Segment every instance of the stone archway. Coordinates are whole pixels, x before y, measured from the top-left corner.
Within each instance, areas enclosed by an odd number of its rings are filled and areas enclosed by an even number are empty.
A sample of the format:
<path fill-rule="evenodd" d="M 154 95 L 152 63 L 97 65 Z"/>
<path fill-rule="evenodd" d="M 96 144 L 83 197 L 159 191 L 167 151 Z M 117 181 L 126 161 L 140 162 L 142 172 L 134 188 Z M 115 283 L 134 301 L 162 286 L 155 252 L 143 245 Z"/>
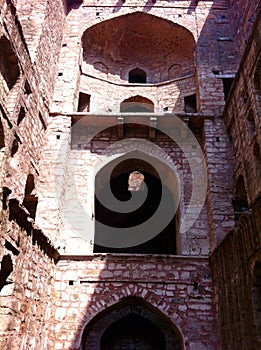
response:
<path fill-rule="evenodd" d="M 134 79 L 136 83 L 158 83 L 168 80 L 168 70 L 172 65 L 172 70 L 175 77 L 181 77 L 188 72 L 194 71 L 194 58 L 195 40 L 191 31 L 181 25 L 160 17 L 146 13 L 140 12 L 134 12 L 114 17 L 91 26 L 84 31 L 82 37 L 83 59 L 83 70 L 88 70 L 88 74 L 92 74 L 96 75 L 97 71 L 91 69 L 97 60 L 110 68 L 109 70 L 110 80 L 115 81 L 129 81 L 129 71 L 139 67 L 138 81 Z M 141 67 L 146 74 L 141 77 Z M 178 64 L 175 69 L 173 64 Z"/>
<path fill-rule="evenodd" d="M 120 112 L 126 113 L 129 112 L 133 112 L 140 113 L 144 112 L 146 113 L 150 113 L 154 112 L 154 103 L 149 99 L 142 96 L 140 96 L 136 95 L 122 101 L 120 107 Z"/>
<path fill-rule="evenodd" d="M 95 227 L 94 252 L 111 252 L 169 254 L 177 254 L 177 234 L 176 211 L 179 200 L 179 188 L 176 176 L 173 172 L 167 165 L 160 161 L 139 151 L 134 151 L 113 160 L 98 171 L 95 180 Z M 133 228 L 135 232 L 141 239 L 140 243 L 135 244 L 116 246 L 100 244 L 100 241 L 107 241 L 106 234 L 110 240 L 111 230 L 107 227 L 117 230 L 121 230 L 121 237 L 126 234 L 126 240 L 129 241 L 129 228 Z M 158 215 L 157 211 L 160 206 L 163 208 L 164 214 L 160 216 L 161 223 L 157 232 L 143 241 L 143 230 L 142 226 L 145 222 L 150 231 L 152 228 L 149 221 L 154 215 Z M 135 172 L 139 173 L 144 178 L 142 189 L 136 190 L 134 182 L 131 185 L 132 176 Z M 117 198 L 117 202 L 113 202 L 108 193 L 110 188 L 113 196 Z M 143 194 L 145 186 L 147 193 Z M 123 205 L 126 209 L 121 211 Z M 106 174 L 110 174 L 109 178 Z"/>
<path fill-rule="evenodd" d="M 81 346 L 81 350 L 117 350 L 121 349 L 132 350 L 182 350 L 183 346 L 182 335 L 173 323 L 163 314 L 157 309 L 140 298 L 134 297 L 127 297 L 118 303 L 109 307 L 94 317 L 86 326 L 83 332 Z"/>

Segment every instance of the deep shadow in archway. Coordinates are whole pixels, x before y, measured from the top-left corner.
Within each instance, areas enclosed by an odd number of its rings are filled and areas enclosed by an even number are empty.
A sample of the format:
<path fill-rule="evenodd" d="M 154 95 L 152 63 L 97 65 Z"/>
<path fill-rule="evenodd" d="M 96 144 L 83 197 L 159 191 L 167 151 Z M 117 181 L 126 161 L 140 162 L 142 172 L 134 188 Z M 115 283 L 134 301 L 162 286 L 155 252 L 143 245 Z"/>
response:
<path fill-rule="evenodd" d="M 134 350 L 138 349 L 149 350 L 155 349 L 156 350 L 162 350 L 166 349 L 166 344 L 165 338 L 163 334 L 152 322 L 145 318 L 135 313 L 131 313 L 128 315 L 123 317 L 115 322 L 106 329 L 102 336 L 101 341 L 101 350 L 116 350 L 125 349 Z"/>
<path fill-rule="evenodd" d="M 158 310 L 153 307 L 140 298 L 134 297 L 128 297 L 123 299 L 118 303 L 109 307 L 94 317 L 87 325 L 84 330 L 82 338 L 82 350 L 135 350 L 139 349 L 146 350 L 182 350 L 182 338 L 179 332 L 169 319 Z"/>
<path fill-rule="evenodd" d="M 122 203 L 129 201 L 127 206 L 127 212 L 123 213 L 119 212 L 119 208 L 112 205 L 105 207 L 95 195 L 95 239 L 94 252 L 136 253 L 147 254 L 145 253 L 164 254 L 176 254 L 176 228 L 175 205 L 173 195 L 168 186 L 160 180 L 159 175 L 154 167 L 144 160 L 133 158 L 131 157 L 120 162 L 114 169 L 111 175 L 110 186 L 113 195 Z M 159 205 L 163 206 L 165 202 L 174 214 L 170 221 L 156 236 L 142 244 L 125 248 L 118 248 L 101 246 L 96 244 L 98 238 L 102 237 L 109 234 L 106 229 L 108 227 L 122 228 L 122 235 L 126 234 L 124 228 L 134 227 L 139 232 L 139 225 L 150 219 L 155 213 Z M 130 178 L 135 173 L 139 173 L 144 179 L 144 183 L 147 187 L 148 192 L 145 200 L 142 205 L 134 209 L 136 205 L 140 200 L 143 194 L 142 188 L 135 190 L 134 185 L 130 187 Z M 98 173 L 96 177 L 96 193 L 106 196 L 108 184 L 104 182 L 102 178 L 106 172 L 106 169 Z M 162 196 L 162 188 L 165 192 L 164 203 L 161 202 Z M 105 227 L 101 227 L 98 223 L 102 223 Z M 133 201 L 129 202 L 131 196 Z M 139 181 L 134 178 L 134 182 Z"/>

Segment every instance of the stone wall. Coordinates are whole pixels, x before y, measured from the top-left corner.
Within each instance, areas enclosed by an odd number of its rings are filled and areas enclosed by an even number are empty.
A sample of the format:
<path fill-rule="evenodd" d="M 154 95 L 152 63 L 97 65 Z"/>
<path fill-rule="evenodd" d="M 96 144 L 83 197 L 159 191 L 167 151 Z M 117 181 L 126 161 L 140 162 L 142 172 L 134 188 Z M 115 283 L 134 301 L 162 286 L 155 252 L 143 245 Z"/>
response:
<path fill-rule="evenodd" d="M 74 259 L 64 257 L 57 266 L 55 282 L 54 307 L 52 316 L 54 320 L 51 327 L 48 349 L 80 349 L 81 336 L 86 325 L 98 314 L 127 297 L 134 297 L 141 298 L 159 310 L 172 321 L 179 331 L 183 334 L 182 345 L 185 349 L 217 349 L 215 335 L 215 324 L 212 303 L 211 275 L 207 260 L 196 258 L 191 260 L 179 258 L 174 259 L 167 256 L 128 256 L 128 263 L 126 263 L 126 256 L 98 255 L 82 257 Z"/>
<path fill-rule="evenodd" d="M 260 318 L 259 284 L 260 268 L 260 195 L 261 191 L 260 132 L 261 61 L 260 56 L 260 13 L 257 1 L 145 1 L 128 0 L 124 2 L 109 0 L 103 5 L 98 0 L 70 1 L 54 0 L 0 1 L 1 16 L 0 27 L 0 170 L 1 197 L 0 282 L 0 347 L 4 349 L 80 349 L 82 340 L 91 328 L 92 335 L 88 339 L 96 350 L 101 334 L 116 318 L 134 310 L 130 304 L 134 300 L 141 302 L 147 311 L 162 316 L 177 336 L 183 350 L 259 349 Z M 153 159 L 152 164 L 161 163 L 160 169 L 175 175 L 165 181 L 168 186 L 179 187 L 181 199 L 177 216 L 177 229 L 181 223 L 191 198 L 193 177 L 202 175 L 202 171 L 192 173 L 187 157 L 196 160 L 201 147 L 207 164 L 207 197 L 202 209 L 192 199 L 189 215 L 198 214 L 197 219 L 187 232 L 177 233 L 177 255 L 125 254 L 93 254 L 95 181 L 93 174 L 102 155 L 106 169 L 112 156 L 143 152 L 146 160 Z M 128 16 L 134 14 L 148 18 L 152 15 L 159 32 L 163 21 L 183 30 L 195 44 L 194 63 L 190 52 L 174 62 L 174 68 L 164 56 L 164 73 L 157 67 L 148 74 L 148 84 L 128 84 L 127 69 L 117 72 L 119 56 L 113 56 L 116 40 L 105 45 L 113 58 L 107 59 L 108 73 L 95 58 L 97 49 L 89 62 L 88 50 L 84 50 L 84 35 L 88 29 L 97 28 L 102 21 L 119 20 L 123 24 Z M 138 96 L 139 102 L 147 101 L 151 113 L 145 118 L 119 113 L 122 101 Z M 184 142 L 183 149 L 156 129 L 175 130 L 175 112 L 194 133 L 198 143 L 186 143 L 189 129 L 177 128 L 177 134 Z M 234 227 L 232 200 L 242 193 L 246 212 Z M 90 95 L 89 113 L 77 113 L 80 92 Z M 191 114 L 186 109 L 185 100 L 187 96 L 196 96 L 197 104 Z M 129 69 L 138 64 L 137 54 L 133 54 Z M 164 36 L 159 35 L 155 41 L 167 55 L 160 41 Z M 178 66 L 187 58 L 189 63 L 184 69 Z M 226 86 L 235 78 L 230 94 Z M 94 136 L 90 142 L 85 141 L 90 131 Z M 135 127 L 126 127 L 125 123 L 135 123 Z M 210 267 L 207 258 L 212 250 Z M 86 125 L 77 124 L 85 119 Z M 141 147 L 138 138 L 145 142 Z M 201 195 L 199 188 L 194 195 Z M 214 290 L 211 274 L 213 270 Z M 60 254 L 64 255 L 59 263 Z"/>
<path fill-rule="evenodd" d="M 1 97 L 0 106 L 1 128 L 1 154 L 0 158 L 1 175 L 0 179 L 1 189 L 1 229 L 0 252 L 1 269 L 0 278 L 1 313 L 0 347 L 4 349 L 13 349 L 46 348 L 48 329 L 47 322 L 51 306 L 51 294 L 53 274 L 59 255 L 45 235 L 35 224 L 38 198 L 37 190 L 39 171 L 39 165 L 48 122 L 48 103 L 44 97 L 39 84 L 41 77 L 32 62 L 19 17 L 22 11 L 17 11 L 12 1 L 1 1 L 0 39 L 1 43 L 0 85 Z"/>
<path fill-rule="evenodd" d="M 198 95 L 198 109 L 206 113 L 220 114 L 224 105 L 224 95 L 221 75 L 227 73 L 234 74 L 239 64 L 238 57 L 232 53 L 235 44 L 233 29 L 230 25 L 231 15 L 228 1 L 216 1 L 213 5 L 201 0 L 196 7 L 194 2 L 188 1 L 157 2 L 153 4 L 142 2 L 131 1 L 121 4 L 116 4 L 108 2 L 107 6 L 99 6 L 95 3 L 90 5 L 84 2 L 81 6 L 77 5 L 68 13 L 65 26 L 62 49 L 59 64 L 59 75 L 56 84 L 52 111 L 71 112 L 77 108 L 76 99 L 79 93 L 79 85 L 81 72 L 85 72 L 82 48 L 82 37 L 84 32 L 93 25 L 97 25 L 101 22 L 137 12 L 148 14 L 165 19 L 185 28 L 192 34 L 197 45 L 195 52 L 196 79 L 197 83 L 195 87 Z M 90 87 L 85 84 L 86 93 L 92 93 L 92 86 L 99 83 L 100 74 L 96 74 L 97 78 Z M 110 75 L 102 73 L 103 77 L 101 83 L 105 80 L 111 80 Z M 177 104 L 177 108 L 172 111 L 180 111 L 181 106 Z M 108 88 L 113 89 L 114 84 L 109 84 Z M 93 111 L 100 107 L 93 105 Z M 104 98 L 108 93 L 103 93 Z"/>
<path fill-rule="evenodd" d="M 213 250 L 222 240 L 234 225 L 234 209 L 232 204 L 233 194 L 233 180 L 232 176 L 234 159 L 233 159 L 231 142 L 225 128 L 223 117 L 217 118 L 206 120 L 204 129 L 205 135 L 205 154 L 207 161 L 209 180 L 209 186 L 207 196 L 211 245 L 211 250 Z"/>
<path fill-rule="evenodd" d="M 248 1 L 240 0 L 238 1 L 232 0 L 231 5 L 233 10 L 232 13 L 233 24 L 238 44 L 239 55 L 242 56 L 246 47 L 248 43 L 249 36 L 250 36 L 253 29 L 253 24 L 255 23 L 257 12 L 258 14 L 259 1 L 257 0 L 251 1 L 253 0 L 246 0 Z"/>
<path fill-rule="evenodd" d="M 88 254 L 92 252 L 93 244 L 95 213 L 94 209 L 95 177 L 98 170 L 110 162 L 111 156 L 118 159 L 132 157 L 132 152 L 141 152 L 142 157 L 160 171 L 162 167 L 161 162 L 164 161 L 166 174 L 173 173 L 174 182 L 167 182 L 168 189 L 180 192 L 180 197 L 174 194 L 175 199 L 178 203 L 177 222 L 178 255 L 205 255 L 209 254 L 210 245 L 208 231 L 208 219 L 207 208 L 204 203 L 207 180 L 204 176 L 204 169 L 203 154 L 200 148 L 202 141 L 200 136 L 191 138 L 187 135 L 183 136 L 182 131 L 177 129 L 174 123 L 171 130 L 170 124 L 163 117 L 158 116 L 159 126 L 165 120 L 167 124 L 160 130 L 165 130 L 170 137 L 158 131 L 152 141 L 149 137 L 149 122 L 143 119 L 134 127 L 124 127 L 124 136 L 120 139 L 117 127 L 118 122 L 113 121 L 116 117 L 112 116 L 111 121 L 105 116 L 83 119 L 79 121 L 87 124 L 76 123 L 70 128 L 70 118 L 65 116 L 55 116 L 52 120 L 48 134 L 49 141 L 42 158 L 42 168 L 48 164 L 49 172 L 42 174 L 41 180 L 42 184 L 39 188 L 39 199 L 37 223 L 42 229 L 48 232 L 56 246 L 60 246 L 61 254 Z M 196 168 L 201 180 L 196 185 L 192 183 L 192 172 L 191 168 L 194 157 L 201 159 Z M 184 233 L 181 229 L 181 222 L 190 216 L 196 219 Z M 229 225 L 219 228 L 224 234 Z M 103 123 L 97 128 L 97 118 Z M 137 120 L 134 114 L 129 119 L 130 123 L 133 119 Z M 106 129 L 106 124 L 110 123 L 112 127 Z M 224 173 L 215 175 L 222 177 Z M 180 142 L 180 147 L 175 141 Z M 192 193 L 195 198 L 191 199 Z M 175 185 L 176 180 L 179 184 Z"/>
<path fill-rule="evenodd" d="M 15 223 L 7 225 L 1 221 L 1 227 L 2 231 L 0 252 L 1 256 L 1 273 L 0 296 L 1 300 L 0 317 L 0 345 L 2 349 L 27 349 L 31 347 L 39 349 L 46 348 L 48 337 L 48 321 L 51 315 L 52 301 L 52 294 L 54 270 L 54 260 L 56 263 L 58 255 L 55 252 L 43 238 L 41 233 L 32 229 L 29 235 Z"/>
<path fill-rule="evenodd" d="M 211 257 L 211 264 L 213 273 L 215 297 L 214 299 L 218 315 L 219 333 L 219 337 L 222 349 L 239 349 L 250 348 L 254 350 L 260 349 L 260 339 L 258 339 L 260 332 L 260 311 L 259 300 L 254 298 L 254 269 L 256 264 L 261 261 L 260 232 L 260 201 L 254 205 L 252 215 L 244 214 L 240 219 L 236 227 L 224 240 L 214 252 Z"/>
<path fill-rule="evenodd" d="M 184 97 L 192 95 L 196 93 L 195 78 L 193 74 L 185 78 L 178 79 L 173 82 L 159 84 L 149 86 L 145 85 L 138 86 L 135 84 L 132 86 L 124 84 L 111 84 L 110 82 L 82 75 L 79 90 L 90 95 L 90 112 L 97 113 L 104 113 L 109 111 L 114 112 L 120 112 L 120 103 L 129 98 L 135 96 L 141 96 L 147 98 L 153 102 L 154 106 L 154 112 L 162 113 L 166 107 L 169 113 L 177 112 L 184 112 L 185 108 Z M 75 102 L 74 111 L 77 111 L 78 99 L 76 99 Z"/>
<path fill-rule="evenodd" d="M 260 159 L 259 153 L 260 137 L 260 88 L 257 82 L 260 78 L 260 41 L 259 37 L 260 29 L 260 10 L 256 13 L 257 18 L 252 36 L 250 38 L 241 62 L 240 69 L 235 79 L 224 113 L 224 118 L 231 140 L 235 157 L 234 174 L 234 197 L 236 202 L 243 202 L 243 207 L 240 213 L 236 214 L 237 223 L 212 254 L 211 259 L 215 288 L 215 302 L 218 314 L 219 334 L 222 349 L 242 349 L 247 348 L 260 349 L 260 305 L 255 293 L 260 293 L 256 272 L 260 263 Z M 247 35 L 241 33 L 247 29 L 243 27 L 240 35 Z M 245 4 L 251 8 L 250 3 Z"/>
<path fill-rule="evenodd" d="M 249 204 L 253 203 L 260 193 L 260 183 L 259 162 L 255 156 L 255 148 L 260 141 L 260 103 L 259 105 L 260 93 L 259 86 L 257 82 L 260 77 L 260 38 L 259 34 L 261 25 L 260 22 L 260 10 L 257 16 L 259 20 L 256 23 L 254 33 L 250 40 L 248 48 L 241 62 L 241 69 L 236 78 L 231 95 L 224 113 L 226 126 L 231 137 L 234 153 L 236 156 L 236 162 L 234 170 L 234 183 L 236 186 L 236 181 L 241 174 L 243 176 L 246 193 Z"/>

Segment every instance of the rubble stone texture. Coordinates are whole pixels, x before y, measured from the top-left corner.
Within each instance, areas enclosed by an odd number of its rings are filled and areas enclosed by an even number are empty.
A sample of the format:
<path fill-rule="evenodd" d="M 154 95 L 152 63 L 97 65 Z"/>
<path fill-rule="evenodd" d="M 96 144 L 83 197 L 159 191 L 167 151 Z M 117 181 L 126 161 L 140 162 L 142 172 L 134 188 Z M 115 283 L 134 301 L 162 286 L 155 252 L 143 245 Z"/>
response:
<path fill-rule="evenodd" d="M 257 350 L 261 348 L 261 102 L 261 0 L 165 0 L 105 0 L 0 0 L 0 183 L 1 187 L 0 284 L 0 348 L 10 350 L 239 350 Z M 163 208 L 162 216 L 145 232 L 149 238 L 132 246 L 105 245 L 103 237 L 110 237 L 108 226 L 120 234 L 118 239 L 131 240 L 128 228 L 139 225 L 155 215 L 157 206 Z M 109 209 L 103 206 L 101 199 L 109 187 L 117 201 L 108 200 Z M 148 198 L 139 210 L 132 210 L 148 191 Z M 168 199 L 167 205 L 161 200 L 163 191 Z M 170 209 L 172 214 L 169 220 L 164 215 Z M 132 234 L 142 237 L 138 228 Z M 124 213 L 124 208 L 134 213 Z"/>

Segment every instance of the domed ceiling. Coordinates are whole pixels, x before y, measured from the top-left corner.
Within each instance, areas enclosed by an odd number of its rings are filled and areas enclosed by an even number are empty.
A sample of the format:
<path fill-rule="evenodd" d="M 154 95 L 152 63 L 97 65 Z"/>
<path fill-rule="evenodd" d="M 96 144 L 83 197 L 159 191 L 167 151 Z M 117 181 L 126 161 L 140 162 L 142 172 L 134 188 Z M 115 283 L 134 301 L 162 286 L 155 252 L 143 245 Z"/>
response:
<path fill-rule="evenodd" d="M 85 31 L 82 38 L 84 61 L 89 64 L 93 64 L 97 62 L 103 63 L 107 67 L 109 72 L 122 76 L 129 70 L 136 67 L 144 69 L 148 72 L 148 75 L 152 74 L 154 69 L 156 75 L 162 75 L 162 69 L 169 70 L 174 64 L 182 72 L 184 67 L 193 67 L 195 42 L 193 36 L 190 31 L 183 27 L 174 23 L 149 14 L 139 13 L 133 13 L 102 22 L 93 26 Z"/>

